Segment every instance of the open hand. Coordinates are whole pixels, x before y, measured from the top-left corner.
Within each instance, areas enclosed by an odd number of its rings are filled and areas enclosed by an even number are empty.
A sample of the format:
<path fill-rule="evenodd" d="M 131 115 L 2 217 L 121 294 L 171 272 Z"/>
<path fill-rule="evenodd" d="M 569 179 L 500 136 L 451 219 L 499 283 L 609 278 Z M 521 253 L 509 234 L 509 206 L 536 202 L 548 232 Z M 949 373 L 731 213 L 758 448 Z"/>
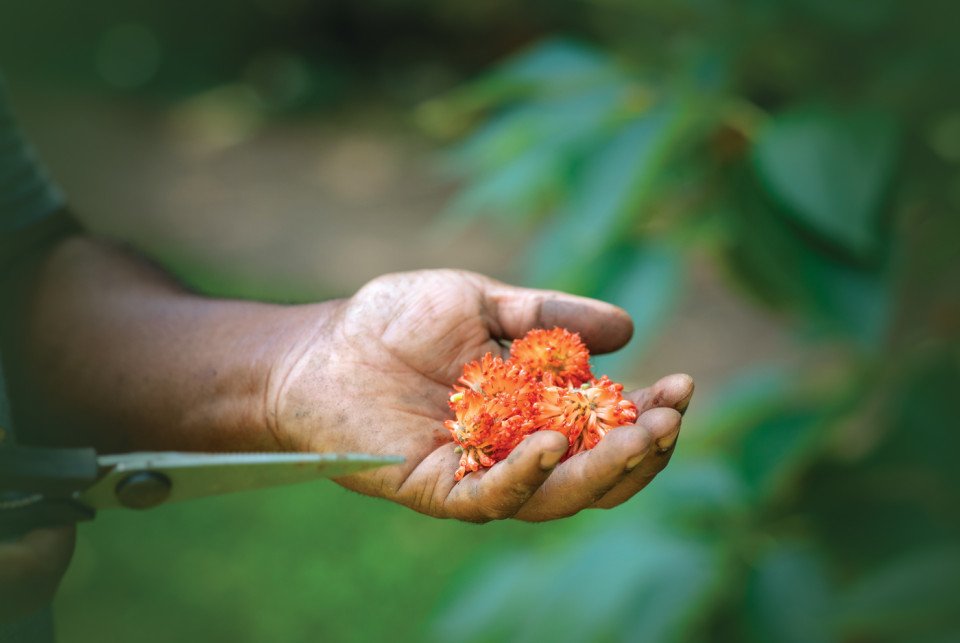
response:
<path fill-rule="evenodd" d="M 541 430 L 525 438 L 508 459 L 454 483 L 459 457 L 443 421 L 451 417 L 446 400 L 465 363 L 489 352 L 506 356 L 509 350 L 504 342 L 523 336 L 529 329 L 561 326 L 578 333 L 593 353 L 610 352 L 626 344 L 632 333 L 632 323 L 624 310 L 602 302 L 549 291 L 516 288 L 474 273 L 443 270 L 385 275 L 369 283 L 348 300 L 318 305 L 324 308 L 298 328 L 293 350 L 276 367 L 269 387 L 271 428 L 285 449 L 404 455 L 406 463 L 340 478 L 342 486 L 370 495 L 387 498 L 429 515 L 478 522 L 512 517 L 533 522 L 568 516 L 590 507 L 609 508 L 624 502 L 648 484 L 668 462 L 680 428 L 681 415 L 693 394 L 693 380 L 687 375 L 669 375 L 648 388 L 626 394 L 638 405 L 638 423 L 611 431 L 596 448 L 557 465 L 569 445 L 562 433 Z"/>

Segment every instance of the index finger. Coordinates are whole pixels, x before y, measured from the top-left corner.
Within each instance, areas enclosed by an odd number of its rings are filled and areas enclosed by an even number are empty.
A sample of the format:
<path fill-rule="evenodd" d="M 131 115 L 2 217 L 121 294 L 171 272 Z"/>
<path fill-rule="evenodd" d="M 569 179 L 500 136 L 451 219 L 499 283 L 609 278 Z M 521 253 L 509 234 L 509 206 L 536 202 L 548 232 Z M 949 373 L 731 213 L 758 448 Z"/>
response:
<path fill-rule="evenodd" d="M 540 431 L 526 437 L 509 456 L 489 469 L 469 474 L 453 487 L 444 504 L 449 515 L 464 520 L 475 522 L 503 519 L 514 516 L 547 479 L 568 448 L 567 438 L 563 434 L 553 431 Z"/>

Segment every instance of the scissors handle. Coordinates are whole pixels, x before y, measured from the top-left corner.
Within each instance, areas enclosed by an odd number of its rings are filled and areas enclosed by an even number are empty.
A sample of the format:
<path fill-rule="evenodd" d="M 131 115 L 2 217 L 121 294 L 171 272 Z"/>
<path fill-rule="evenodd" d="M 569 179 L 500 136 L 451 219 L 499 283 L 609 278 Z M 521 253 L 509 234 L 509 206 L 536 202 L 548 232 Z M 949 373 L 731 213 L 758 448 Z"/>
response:
<path fill-rule="evenodd" d="M 62 526 L 94 519 L 95 510 L 75 500 L 64 498 L 48 498 L 36 495 L 32 496 L 23 495 L 19 499 L 7 493 L 7 499 L 0 499 L 0 540 L 14 540 L 34 529 Z"/>
<path fill-rule="evenodd" d="M 71 524 L 80 521 L 92 519 L 95 513 L 93 509 L 74 499 L 77 493 L 94 482 L 98 475 L 97 455 L 93 449 L 53 449 L 12 446 L 0 448 L 0 539 L 16 538 L 33 529 Z"/>
<path fill-rule="evenodd" d="M 99 469 L 96 451 L 90 448 L 78 448 L 74 449 L 10 446 L 0 448 L 0 492 L 8 491 L 28 493 L 38 493 L 54 496 L 68 496 L 89 486 L 98 479 Z"/>

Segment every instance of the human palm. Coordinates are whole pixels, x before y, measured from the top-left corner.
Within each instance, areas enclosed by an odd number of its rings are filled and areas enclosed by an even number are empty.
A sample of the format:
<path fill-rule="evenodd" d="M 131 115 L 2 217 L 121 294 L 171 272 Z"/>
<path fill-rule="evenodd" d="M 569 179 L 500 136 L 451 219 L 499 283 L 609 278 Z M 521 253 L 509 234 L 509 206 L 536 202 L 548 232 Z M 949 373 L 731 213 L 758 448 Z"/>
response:
<path fill-rule="evenodd" d="M 592 352 L 608 352 L 625 344 L 633 330 L 628 316 L 621 309 L 596 301 L 548 291 L 514 288 L 474 273 L 443 270 L 386 275 L 369 283 L 350 299 L 333 303 L 302 329 L 301 349 L 291 354 L 280 369 L 276 391 L 276 431 L 289 447 L 301 450 L 400 454 L 406 463 L 340 478 L 343 486 L 370 495 L 384 497 L 430 515 L 476 521 L 513 517 L 525 520 L 544 520 L 570 515 L 588 507 L 610 507 L 621 503 L 645 486 L 667 462 L 693 387 L 688 375 L 671 376 L 646 389 L 628 394 L 641 412 L 636 424 L 613 431 L 594 449 L 557 464 L 569 445 L 562 434 L 544 430 L 528 436 L 506 461 L 453 482 L 459 459 L 443 421 L 450 417 L 446 399 L 464 364 L 489 352 L 506 355 L 506 341 L 522 336 L 531 328 L 561 326 L 580 333 Z"/>

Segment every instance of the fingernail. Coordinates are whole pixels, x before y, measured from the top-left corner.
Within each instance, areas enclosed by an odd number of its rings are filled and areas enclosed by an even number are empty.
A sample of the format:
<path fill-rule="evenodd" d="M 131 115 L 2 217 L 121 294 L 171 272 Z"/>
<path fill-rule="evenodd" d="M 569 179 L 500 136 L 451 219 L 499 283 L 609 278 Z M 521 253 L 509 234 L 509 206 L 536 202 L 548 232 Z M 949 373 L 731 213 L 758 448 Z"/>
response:
<path fill-rule="evenodd" d="M 541 455 L 540 462 L 540 467 L 544 470 L 551 470 L 556 466 L 564 454 L 564 451 L 548 451 Z"/>
<path fill-rule="evenodd" d="M 646 452 L 636 455 L 629 459 L 626 463 L 626 471 L 631 471 L 637 467 L 642 461 L 646 457 Z"/>
<path fill-rule="evenodd" d="M 678 431 L 675 431 L 657 440 L 656 444 L 660 452 L 664 452 L 670 449 L 674 444 L 676 440 L 678 435 Z"/>
<path fill-rule="evenodd" d="M 694 392 L 694 380 L 688 375 L 682 374 L 676 377 L 679 381 L 678 389 L 685 391 L 685 395 L 674 407 L 682 416 L 688 408 Z"/>

